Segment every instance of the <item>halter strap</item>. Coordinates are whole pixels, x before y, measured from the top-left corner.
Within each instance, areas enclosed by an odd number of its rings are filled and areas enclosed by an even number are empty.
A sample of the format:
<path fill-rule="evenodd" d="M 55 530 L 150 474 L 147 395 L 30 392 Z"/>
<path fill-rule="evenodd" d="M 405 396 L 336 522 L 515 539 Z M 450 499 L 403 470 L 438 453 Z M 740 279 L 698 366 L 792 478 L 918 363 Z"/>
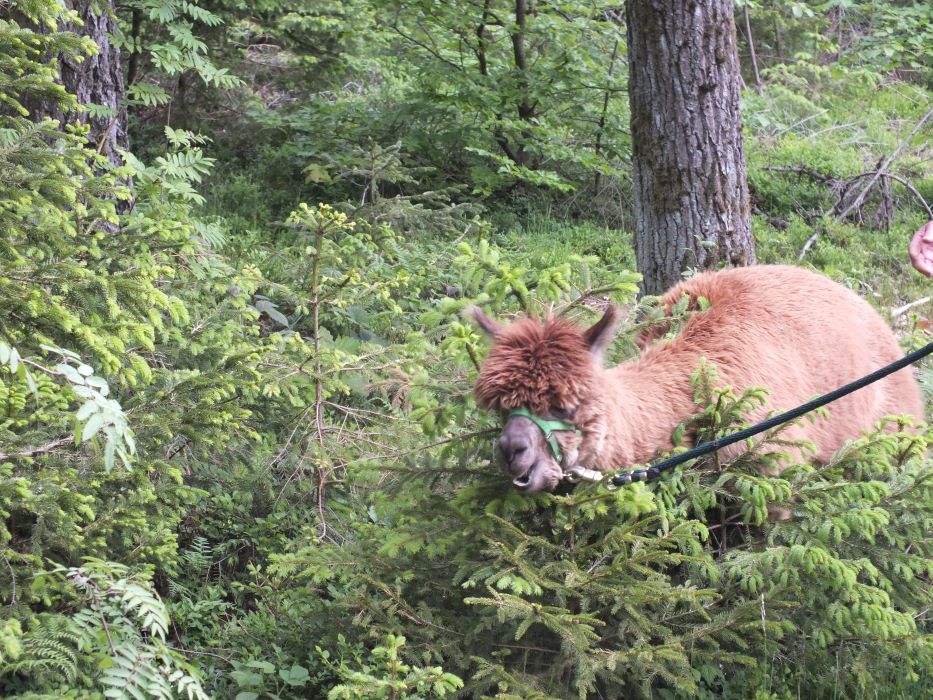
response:
<path fill-rule="evenodd" d="M 530 419 L 543 433 L 545 438 L 549 445 L 553 455 L 558 464 L 563 465 L 563 456 L 554 433 L 562 431 L 573 431 L 578 435 L 582 434 L 578 427 L 569 422 L 558 420 L 549 420 L 536 415 L 524 408 L 520 408 L 509 411 L 508 418 L 515 416 L 520 416 Z"/>

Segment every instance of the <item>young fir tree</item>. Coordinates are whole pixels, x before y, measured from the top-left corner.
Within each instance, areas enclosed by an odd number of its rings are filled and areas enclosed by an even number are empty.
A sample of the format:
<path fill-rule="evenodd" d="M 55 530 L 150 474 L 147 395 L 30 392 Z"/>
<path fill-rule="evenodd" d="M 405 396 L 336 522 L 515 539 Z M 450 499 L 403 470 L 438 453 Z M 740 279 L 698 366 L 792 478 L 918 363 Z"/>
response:
<path fill-rule="evenodd" d="M 252 281 L 206 255 L 220 232 L 189 215 L 199 199 L 192 187 L 209 165 L 193 135 L 168 130 L 171 151 L 147 167 L 128 154 L 119 168 L 87 140 L 88 128 L 77 119 L 65 124 L 44 114 L 80 115 L 82 108 L 60 83 L 58 59 L 76 61 L 98 50 L 94 43 L 67 30 L 79 17 L 57 2 L 21 2 L 0 18 L 3 57 L 0 67 L 0 228 L 0 508 L 0 599 L 0 695 L 36 694 L 54 697 L 112 697 L 177 694 L 204 698 L 193 667 L 168 643 L 165 610 L 151 583 L 154 569 L 171 570 L 177 560 L 177 522 L 200 493 L 182 484 L 184 465 L 164 448 L 185 428 L 197 435 L 203 450 L 227 440 L 250 412 L 229 398 L 238 379 L 247 394 L 256 371 L 242 358 L 257 347 L 242 321 L 259 315 L 246 304 Z M 212 319 L 199 330 L 215 341 L 214 352 L 200 352 L 188 329 L 192 315 Z M 194 294 L 190 278 L 203 281 Z M 237 283 L 243 291 L 226 291 Z"/>

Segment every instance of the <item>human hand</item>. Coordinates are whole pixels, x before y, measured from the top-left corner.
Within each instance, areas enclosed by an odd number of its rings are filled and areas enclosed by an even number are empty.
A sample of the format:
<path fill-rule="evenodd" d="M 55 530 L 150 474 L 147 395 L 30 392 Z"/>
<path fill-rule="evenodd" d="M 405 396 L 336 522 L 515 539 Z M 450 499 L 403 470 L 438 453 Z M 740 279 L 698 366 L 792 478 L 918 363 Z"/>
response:
<path fill-rule="evenodd" d="M 929 277 L 933 277 L 933 220 L 918 229 L 910 242 L 908 250 L 914 268 L 923 274 Z"/>

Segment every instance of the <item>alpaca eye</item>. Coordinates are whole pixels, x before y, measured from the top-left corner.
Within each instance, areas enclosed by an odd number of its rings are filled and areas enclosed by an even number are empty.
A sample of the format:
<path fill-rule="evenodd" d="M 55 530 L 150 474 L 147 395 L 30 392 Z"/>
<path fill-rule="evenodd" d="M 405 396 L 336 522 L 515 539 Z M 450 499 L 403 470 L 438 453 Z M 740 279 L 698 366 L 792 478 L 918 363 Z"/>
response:
<path fill-rule="evenodd" d="M 573 417 L 574 411 L 570 409 L 567 409 L 555 406 L 552 406 L 550 410 L 551 414 L 557 419 L 562 420 L 568 420 Z"/>

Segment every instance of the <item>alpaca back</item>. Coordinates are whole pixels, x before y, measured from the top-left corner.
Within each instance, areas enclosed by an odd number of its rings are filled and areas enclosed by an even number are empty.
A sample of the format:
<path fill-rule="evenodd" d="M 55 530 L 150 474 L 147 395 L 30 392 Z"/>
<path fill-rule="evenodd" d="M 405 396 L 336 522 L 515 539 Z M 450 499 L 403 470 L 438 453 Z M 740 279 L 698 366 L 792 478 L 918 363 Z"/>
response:
<path fill-rule="evenodd" d="M 861 377 L 903 356 L 894 334 L 875 310 L 854 292 L 822 276 L 798 267 L 762 265 L 701 274 L 676 285 L 662 299 L 668 310 L 686 294 L 695 309 L 697 297 L 705 297 L 710 307 L 692 314 L 676 337 L 665 343 L 648 346 L 640 360 L 621 367 L 626 377 L 677 375 L 682 381 L 683 373 L 695 371 L 701 356 L 716 364 L 721 385 L 733 386 L 740 391 L 753 385 L 769 388 L 769 402 L 751 418 L 758 419 L 770 410 L 784 411 Z M 910 367 L 828 405 L 829 417 L 812 424 L 806 421 L 788 432 L 787 437 L 811 439 L 817 446 L 817 457 L 824 461 L 837 449 L 888 414 L 909 414 L 923 420 L 921 393 Z M 682 406 L 688 397 L 678 396 L 671 403 Z"/>

